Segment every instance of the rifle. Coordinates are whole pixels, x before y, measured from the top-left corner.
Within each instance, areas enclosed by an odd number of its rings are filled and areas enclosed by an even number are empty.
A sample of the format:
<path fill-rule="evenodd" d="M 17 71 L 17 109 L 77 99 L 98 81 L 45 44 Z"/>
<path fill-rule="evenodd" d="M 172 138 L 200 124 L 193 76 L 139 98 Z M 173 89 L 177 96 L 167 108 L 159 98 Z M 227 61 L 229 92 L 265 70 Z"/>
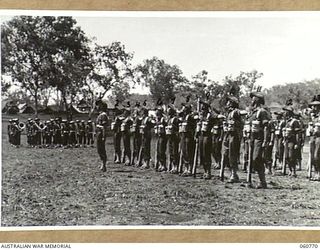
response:
<path fill-rule="evenodd" d="M 288 142 L 285 134 L 284 139 L 284 151 L 283 155 L 282 168 L 282 174 L 285 175 L 286 175 L 286 167 L 287 163 L 286 160 L 287 162 L 286 156 L 287 154 L 286 153 L 288 149 Z"/>
<path fill-rule="evenodd" d="M 253 151 L 253 139 L 251 137 L 251 132 L 249 136 L 249 140 L 248 147 L 249 147 L 248 152 L 248 161 L 247 178 L 247 184 L 250 188 L 252 185 L 252 172 L 253 166 L 252 168 Z"/>
<path fill-rule="evenodd" d="M 225 162 L 225 158 L 226 152 L 223 152 L 221 156 L 221 161 L 220 172 L 219 176 L 221 181 L 224 181 L 224 176 L 225 164 L 226 166 Z M 226 126 L 224 122 L 223 129 L 223 133 L 225 133 L 225 126 Z M 224 134 L 223 136 L 225 137 L 226 135 Z M 224 143 L 224 140 L 223 141 Z M 224 145 L 223 146 L 224 148 Z"/>
<path fill-rule="evenodd" d="M 310 138 L 309 145 L 309 149 L 308 164 L 308 178 L 311 179 L 312 177 L 312 163 L 313 147 L 314 145 L 312 141 L 311 140 Z"/>
<path fill-rule="evenodd" d="M 182 174 L 180 173 L 182 173 L 183 159 L 183 154 L 181 144 L 181 140 L 180 143 L 180 151 L 179 158 L 178 173 Z"/>
<path fill-rule="evenodd" d="M 196 172 L 198 160 L 199 154 L 199 136 L 196 135 L 195 141 L 195 145 L 194 158 L 192 169 L 192 174 L 194 177 L 195 179 L 196 175 Z M 197 103 L 197 111 L 199 115 L 200 109 L 200 99 L 198 96 Z M 200 124 L 199 125 L 200 119 L 197 124 L 196 132 L 196 134 L 198 129 L 197 129 Z"/>

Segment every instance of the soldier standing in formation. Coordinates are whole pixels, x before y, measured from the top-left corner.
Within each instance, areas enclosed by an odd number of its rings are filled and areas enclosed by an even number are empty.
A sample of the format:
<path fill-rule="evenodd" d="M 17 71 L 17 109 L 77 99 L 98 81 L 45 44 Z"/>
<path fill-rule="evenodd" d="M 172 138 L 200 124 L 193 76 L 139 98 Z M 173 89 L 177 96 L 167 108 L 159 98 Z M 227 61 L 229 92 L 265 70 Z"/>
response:
<path fill-rule="evenodd" d="M 211 179 L 211 166 L 212 160 L 211 162 L 212 146 L 212 136 L 211 132 L 214 125 L 214 118 L 215 118 L 209 111 L 210 105 L 202 101 L 202 105 L 200 113 L 199 120 L 197 126 L 198 130 L 196 131 L 196 135 L 199 139 L 199 150 L 200 166 L 203 167 L 204 171 L 203 178 L 206 179 Z"/>
<path fill-rule="evenodd" d="M 87 122 L 86 127 L 86 132 L 87 146 L 89 146 L 93 147 L 94 141 L 94 135 L 95 131 L 94 130 L 94 126 L 95 126 L 93 121 L 90 118 Z"/>
<path fill-rule="evenodd" d="M 264 105 L 264 96 L 259 92 L 253 92 L 249 94 L 252 99 L 252 105 L 253 109 L 249 119 L 251 127 L 251 140 L 250 144 L 252 155 L 252 166 L 254 171 L 257 171 L 259 178 L 259 183 L 257 188 L 267 188 L 267 185 L 265 175 L 265 167 L 263 157 L 263 150 L 267 145 L 267 140 L 269 131 L 268 130 L 268 126 L 270 117 L 267 111 L 261 106 Z"/>
<path fill-rule="evenodd" d="M 273 170 L 275 171 L 277 168 L 277 161 L 281 164 L 282 164 L 284 151 L 283 135 L 283 131 L 285 124 L 285 120 L 283 119 L 284 113 L 282 112 L 275 112 L 276 118 L 274 126 L 275 126 L 275 133 L 274 131 L 275 137 L 275 143 L 274 141 L 275 148 L 275 152 L 273 160 Z"/>
<path fill-rule="evenodd" d="M 128 103 L 128 107 L 124 110 L 124 116 L 121 123 L 120 128 L 123 144 L 124 151 L 123 152 L 123 158 L 122 162 L 127 166 L 131 165 L 131 154 L 130 135 L 130 128 L 133 122 L 130 115 L 130 103 Z"/>
<path fill-rule="evenodd" d="M 155 167 L 156 171 L 163 172 L 163 171 L 167 171 L 166 162 L 166 147 L 167 141 L 166 137 L 165 128 L 167 124 L 164 117 L 163 112 L 163 110 L 160 106 L 156 111 L 155 129 L 156 143 L 156 148 Z"/>
<path fill-rule="evenodd" d="M 179 164 L 182 164 L 181 169 L 184 165 L 184 170 L 182 174 L 182 176 L 191 176 L 192 174 L 193 155 L 194 151 L 195 144 L 194 139 L 195 133 L 194 133 L 196 126 L 196 121 L 192 112 L 191 106 L 188 104 L 188 100 L 187 99 L 187 104 L 185 104 L 182 111 L 183 113 L 182 121 L 181 126 L 181 133 L 180 131 L 181 139 L 181 145 L 182 161 L 183 162 Z"/>
<path fill-rule="evenodd" d="M 228 96 L 227 101 L 228 114 L 226 119 L 227 125 L 227 130 L 225 134 L 223 145 L 227 145 L 228 153 L 227 155 L 229 167 L 231 172 L 231 175 L 229 181 L 231 183 L 239 182 L 239 177 L 237 173 L 238 171 L 238 162 L 240 150 L 240 144 L 241 138 L 240 134 L 242 133 L 241 126 L 241 116 L 239 108 L 239 103 L 236 97 L 232 96 Z"/>
<path fill-rule="evenodd" d="M 176 117 L 176 112 L 175 108 L 172 106 L 168 108 L 168 118 L 167 125 L 165 129 L 167 137 L 169 150 L 169 163 L 167 168 L 170 173 L 176 174 L 178 173 L 179 147 L 179 140 L 178 136 L 179 126 L 179 121 L 177 115 Z"/>
<path fill-rule="evenodd" d="M 116 164 L 120 164 L 121 162 L 121 124 L 122 120 L 121 115 L 122 112 L 118 109 L 118 104 L 117 102 L 114 109 L 115 113 L 115 117 L 114 120 L 111 124 L 111 129 L 113 132 L 114 151 L 114 161 Z"/>
<path fill-rule="evenodd" d="M 309 163 L 309 178 L 312 180 L 316 181 L 320 181 L 320 95 L 316 95 L 318 96 L 314 96 L 312 102 L 308 105 L 310 106 L 312 110 L 310 116 L 310 121 L 308 125 L 308 133 L 307 133 L 310 137 L 310 142 Z M 312 170 L 314 166 L 315 176 L 313 177 L 311 176 Z"/>
<path fill-rule="evenodd" d="M 151 139 L 152 129 L 154 126 L 154 121 L 149 117 L 149 113 L 147 108 L 143 107 L 142 110 L 142 120 L 140 128 L 140 132 L 142 135 L 142 144 L 140 149 L 139 158 L 137 165 L 137 166 L 141 166 L 142 163 L 142 167 L 147 169 L 150 168 L 151 150 Z M 142 162 L 142 160 L 143 161 L 143 165 Z"/>
<path fill-rule="evenodd" d="M 137 102 L 135 106 L 135 108 L 133 112 L 133 122 L 130 129 L 131 133 L 132 153 L 131 161 L 131 165 L 135 165 L 135 161 L 138 160 L 140 148 L 141 148 L 142 137 L 139 130 L 140 129 L 141 121 L 139 109 L 140 107 L 140 103 Z"/>

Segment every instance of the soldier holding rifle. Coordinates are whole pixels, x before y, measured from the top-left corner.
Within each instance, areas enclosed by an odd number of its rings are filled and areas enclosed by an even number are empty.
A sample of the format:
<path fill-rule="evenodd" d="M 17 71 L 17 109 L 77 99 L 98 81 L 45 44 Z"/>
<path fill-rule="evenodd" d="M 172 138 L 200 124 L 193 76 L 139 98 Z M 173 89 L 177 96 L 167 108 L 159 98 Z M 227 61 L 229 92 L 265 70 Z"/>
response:
<path fill-rule="evenodd" d="M 293 107 L 291 106 L 286 106 L 282 109 L 286 112 L 285 113 L 286 124 L 284 128 L 284 149 L 285 159 L 283 163 L 283 169 L 282 173 L 286 175 L 285 167 L 286 169 L 286 164 L 288 165 L 289 169 L 289 176 L 297 177 L 296 176 L 296 165 L 297 153 L 299 138 L 300 129 L 300 125 L 298 121 L 293 117 L 294 113 Z"/>
<path fill-rule="evenodd" d="M 181 165 L 181 170 L 182 170 L 184 166 L 184 170 L 182 174 L 182 176 L 191 176 L 192 174 L 192 168 L 194 149 L 194 133 L 196 126 L 196 119 L 195 121 L 194 116 L 192 113 L 192 109 L 190 105 L 188 104 L 188 100 L 187 98 L 187 103 L 183 105 L 182 114 L 182 121 L 180 125 L 180 142 L 181 158 L 180 156 L 181 162 L 178 163 Z"/>
<path fill-rule="evenodd" d="M 275 136 L 275 143 L 274 141 L 275 149 L 275 153 L 273 159 L 272 167 L 274 171 L 277 169 L 277 160 L 281 165 L 282 163 L 284 151 L 283 134 L 283 130 L 285 126 L 284 113 L 282 112 L 274 112 L 275 116 L 276 114 L 275 124 L 274 122 L 275 130 L 274 134 Z"/>
<path fill-rule="evenodd" d="M 239 108 L 239 103 L 236 97 L 232 96 L 228 96 L 227 99 L 228 117 L 227 115 L 225 127 L 226 126 L 223 143 L 224 149 L 228 151 L 222 153 L 229 159 L 227 160 L 231 173 L 230 178 L 228 182 L 231 183 L 239 182 L 239 177 L 237 173 L 238 171 L 238 162 L 240 150 L 240 143 L 242 130 L 241 127 L 241 116 Z M 219 177 L 223 180 L 223 176 Z"/>
<path fill-rule="evenodd" d="M 311 120 L 308 125 L 307 133 L 310 137 L 310 147 L 308 164 L 309 164 L 308 174 L 308 178 L 315 181 L 320 181 L 320 95 L 315 95 L 317 96 L 314 96 L 312 101 L 309 105 L 312 109 L 310 120 Z M 312 170 L 314 166 L 315 175 L 312 179 Z"/>
<path fill-rule="evenodd" d="M 156 148 L 155 167 L 156 171 L 163 172 L 163 171 L 167 171 L 166 162 L 166 147 L 167 141 L 166 137 L 165 128 L 167 124 L 165 120 L 165 118 L 163 114 L 163 109 L 160 107 L 158 107 L 156 111 L 156 116 L 155 125 L 154 130 L 155 128 L 156 144 Z M 159 105 L 159 101 L 158 104 Z"/>
<path fill-rule="evenodd" d="M 142 136 L 139 131 L 140 125 L 141 125 L 140 110 L 140 104 L 138 101 L 135 106 L 135 108 L 133 112 L 133 122 L 130 128 L 131 135 L 132 151 L 131 161 L 131 165 L 135 165 L 135 160 L 137 160 L 139 155 L 139 153 L 141 146 Z"/>
<path fill-rule="evenodd" d="M 211 166 L 212 160 L 211 162 L 212 146 L 212 129 L 215 123 L 215 119 L 218 117 L 214 114 L 210 113 L 210 106 L 209 104 L 205 102 L 201 102 L 201 109 L 198 122 L 197 125 L 196 137 L 198 137 L 199 143 L 199 152 L 200 164 L 204 169 L 203 179 L 211 179 Z"/>

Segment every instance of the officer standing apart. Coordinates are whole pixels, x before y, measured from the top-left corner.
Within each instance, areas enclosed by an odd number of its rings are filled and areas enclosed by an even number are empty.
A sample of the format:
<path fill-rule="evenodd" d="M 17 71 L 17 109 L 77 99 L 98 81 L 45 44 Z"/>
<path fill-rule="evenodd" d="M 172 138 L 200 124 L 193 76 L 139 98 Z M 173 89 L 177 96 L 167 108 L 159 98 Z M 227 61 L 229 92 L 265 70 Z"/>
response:
<path fill-rule="evenodd" d="M 107 106 L 102 100 L 98 100 L 96 103 L 98 110 L 99 114 L 96 120 L 96 125 L 97 133 L 96 131 L 97 145 L 97 151 L 102 162 L 102 164 L 100 168 L 103 172 L 106 172 L 106 165 L 107 159 L 106 150 L 105 146 L 107 133 L 108 119 L 107 115 L 105 111 L 107 107 Z"/>

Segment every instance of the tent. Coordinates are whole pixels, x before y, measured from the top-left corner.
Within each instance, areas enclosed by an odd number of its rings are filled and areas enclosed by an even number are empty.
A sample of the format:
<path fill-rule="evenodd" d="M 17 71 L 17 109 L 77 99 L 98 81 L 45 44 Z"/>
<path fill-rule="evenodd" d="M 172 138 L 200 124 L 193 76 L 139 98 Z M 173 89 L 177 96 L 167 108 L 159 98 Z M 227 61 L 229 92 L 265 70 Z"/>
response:
<path fill-rule="evenodd" d="M 18 106 L 16 102 L 11 100 L 4 100 L 6 101 L 2 101 L 2 113 L 11 114 L 16 114 L 20 111 L 19 110 Z"/>
<path fill-rule="evenodd" d="M 19 113 L 26 114 L 33 114 L 35 113 L 35 109 L 32 105 L 28 104 L 20 104 L 18 105 L 19 111 Z"/>

